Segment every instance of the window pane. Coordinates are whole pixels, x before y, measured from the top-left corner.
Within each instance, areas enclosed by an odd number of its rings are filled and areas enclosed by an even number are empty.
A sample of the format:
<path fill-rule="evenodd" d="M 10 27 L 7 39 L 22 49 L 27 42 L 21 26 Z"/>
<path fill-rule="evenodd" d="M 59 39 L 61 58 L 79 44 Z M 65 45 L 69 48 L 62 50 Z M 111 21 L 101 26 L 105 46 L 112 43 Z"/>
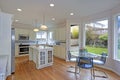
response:
<path fill-rule="evenodd" d="M 39 31 L 41 32 L 37 32 L 36 35 L 36 39 L 38 40 L 38 44 L 46 44 L 47 42 L 47 32 L 43 31 Z"/>
<path fill-rule="evenodd" d="M 70 44 L 70 51 L 72 55 L 79 55 L 79 26 L 77 25 L 71 25 L 70 30 L 71 35 Z"/>
<path fill-rule="evenodd" d="M 117 36 L 117 40 L 118 44 L 117 42 L 118 45 L 118 49 L 116 50 L 118 50 L 116 55 L 117 59 L 120 59 L 120 16 L 118 16 L 117 20 L 118 20 L 117 33 L 118 38 Z"/>
<path fill-rule="evenodd" d="M 41 32 L 37 32 L 36 35 L 36 39 L 47 39 L 47 32 L 43 31 L 39 31 Z"/>
<path fill-rule="evenodd" d="M 86 29 L 85 27 L 86 31 L 86 47 L 88 51 L 89 52 L 95 54 L 101 54 L 103 52 L 107 53 L 108 51 L 107 52 L 108 40 L 108 20 L 104 20 L 100 21 L 97 21 L 92 23 L 86 24 Z"/>

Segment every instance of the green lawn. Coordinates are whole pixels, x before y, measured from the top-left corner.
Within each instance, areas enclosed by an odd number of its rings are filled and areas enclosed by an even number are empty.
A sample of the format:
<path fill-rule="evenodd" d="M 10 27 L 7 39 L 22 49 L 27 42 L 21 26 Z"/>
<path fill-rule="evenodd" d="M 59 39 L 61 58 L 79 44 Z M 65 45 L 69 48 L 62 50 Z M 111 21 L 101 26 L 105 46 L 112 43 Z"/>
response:
<path fill-rule="evenodd" d="M 120 49 L 118 49 L 118 53 L 117 58 L 120 59 Z"/>
<path fill-rule="evenodd" d="M 89 52 L 96 54 L 101 54 L 103 52 L 108 53 L 107 48 L 95 47 L 90 46 L 86 46 L 86 48 L 88 51 Z"/>

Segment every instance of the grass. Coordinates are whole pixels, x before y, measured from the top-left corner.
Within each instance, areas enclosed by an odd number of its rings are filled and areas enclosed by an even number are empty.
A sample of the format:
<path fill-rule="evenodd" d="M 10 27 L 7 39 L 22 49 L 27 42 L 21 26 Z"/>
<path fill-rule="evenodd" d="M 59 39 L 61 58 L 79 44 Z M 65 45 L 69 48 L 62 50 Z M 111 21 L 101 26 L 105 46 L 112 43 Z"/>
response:
<path fill-rule="evenodd" d="M 107 48 L 95 47 L 90 46 L 86 46 L 86 48 L 88 51 L 88 52 L 96 54 L 101 54 L 103 52 L 108 53 Z"/>
<path fill-rule="evenodd" d="M 118 49 L 118 51 L 117 58 L 120 59 L 120 49 Z"/>

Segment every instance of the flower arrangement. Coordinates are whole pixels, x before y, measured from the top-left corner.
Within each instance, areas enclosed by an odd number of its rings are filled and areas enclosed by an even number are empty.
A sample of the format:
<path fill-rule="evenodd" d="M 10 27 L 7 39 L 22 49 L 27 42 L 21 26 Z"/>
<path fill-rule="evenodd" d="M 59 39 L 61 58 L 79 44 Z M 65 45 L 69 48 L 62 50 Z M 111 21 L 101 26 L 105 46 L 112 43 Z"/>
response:
<path fill-rule="evenodd" d="M 87 49 L 85 48 L 80 48 L 79 52 L 80 50 L 80 53 L 86 53 L 87 51 Z"/>

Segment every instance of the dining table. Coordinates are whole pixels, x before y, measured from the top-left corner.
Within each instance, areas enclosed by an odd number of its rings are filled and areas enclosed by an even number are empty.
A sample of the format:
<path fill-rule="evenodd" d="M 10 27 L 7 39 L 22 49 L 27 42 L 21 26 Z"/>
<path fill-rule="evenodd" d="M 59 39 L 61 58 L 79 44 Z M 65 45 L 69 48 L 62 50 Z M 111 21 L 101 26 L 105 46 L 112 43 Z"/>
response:
<path fill-rule="evenodd" d="M 86 57 L 89 58 L 87 57 L 93 58 L 93 59 L 98 57 L 99 56 L 88 52 L 82 53 L 77 52 L 79 53 L 75 54 L 72 55 L 76 57 L 75 68 L 75 73 L 77 73 L 77 58 L 80 57 Z"/>

